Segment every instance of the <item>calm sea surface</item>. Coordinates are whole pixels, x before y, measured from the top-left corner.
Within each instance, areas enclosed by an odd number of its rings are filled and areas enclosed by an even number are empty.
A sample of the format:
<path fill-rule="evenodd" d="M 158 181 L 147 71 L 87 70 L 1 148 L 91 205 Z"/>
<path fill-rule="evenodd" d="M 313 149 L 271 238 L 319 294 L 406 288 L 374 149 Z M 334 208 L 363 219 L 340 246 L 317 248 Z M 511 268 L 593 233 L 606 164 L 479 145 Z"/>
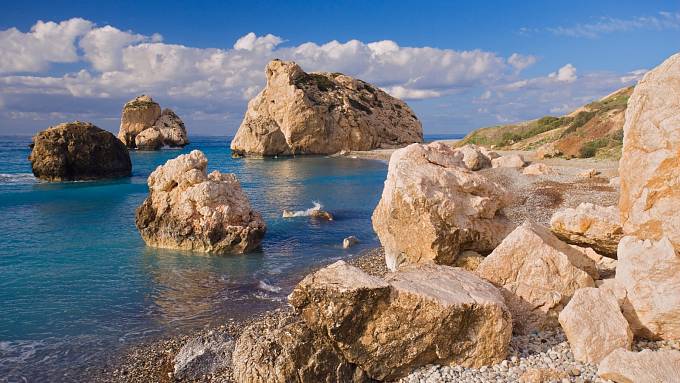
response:
<path fill-rule="evenodd" d="M 134 343 L 220 323 L 227 318 L 238 318 L 262 311 L 282 302 L 294 284 L 311 268 L 342 258 L 346 258 L 379 244 L 371 227 L 370 216 L 380 197 L 387 168 L 384 162 L 343 158 L 309 157 L 270 159 L 231 159 L 227 137 L 197 137 L 184 149 L 153 152 L 132 152 L 133 177 L 113 181 L 50 183 L 39 182 L 32 176 L 28 160 L 30 137 L 0 137 L 0 382 L 72 381 L 83 367 L 99 363 L 109 356 Z M 244 255 L 210 256 L 187 252 L 153 249 L 145 246 L 134 225 L 134 213 L 147 194 L 146 177 L 161 163 L 194 149 L 201 149 L 209 159 L 208 169 L 236 173 L 254 207 L 261 212 L 269 227 L 260 251 Z M 282 209 L 302 210 L 312 207 L 315 200 L 336 216 L 332 222 L 313 221 L 305 217 L 281 219 Z M 356 235 L 362 243 L 348 250 L 341 249 L 342 238 Z M 451 136 L 433 136 L 428 139 L 455 138 Z"/>

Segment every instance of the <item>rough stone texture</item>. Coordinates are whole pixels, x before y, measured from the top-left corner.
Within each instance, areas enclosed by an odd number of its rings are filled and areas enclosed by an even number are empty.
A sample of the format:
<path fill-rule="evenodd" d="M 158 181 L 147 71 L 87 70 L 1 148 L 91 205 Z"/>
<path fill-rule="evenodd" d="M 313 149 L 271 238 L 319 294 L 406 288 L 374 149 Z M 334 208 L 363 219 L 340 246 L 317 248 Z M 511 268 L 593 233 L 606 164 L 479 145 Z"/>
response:
<path fill-rule="evenodd" d="M 657 351 L 645 350 L 638 352 L 633 352 L 622 349 L 618 349 L 613 352 L 606 358 L 601 363 L 598 368 L 598 375 L 603 379 L 610 380 L 617 383 L 675 383 L 680 382 L 680 351 L 672 350 L 661 350 Z"/>
<path fill-rule="evenodd" d="M 555 382 L 560 381 L 564 378 L 568 378 L 568 374 L 564 372 L 553 369 L 545 368 L 529 368 L 519 379 L 519 383 L 536 383 Z"/>
<path fill-rule="evenodd" d="M 475 271 L 481 262 L 485 258 L 478 253 L 473 251 L 464 251 L 457 257 L 455 261 L 453 266 L 460 267 L 469 271 Z"/>
<path fill-rule="evenodd" d="M 233 376 L 236 383 L 326 383 L 367 382 L 370 381 L 362 371 L 346 361 L 332 346 L 327 339 L 316 334 L 298 318 L 287 318 L 271 328 L 257 322 L 247 327 L 237 341 L 232 357 Z"/>
<path fill-rule="evenodd" d="M 403 264 L 432 263 L 451 265 L 461 251 L 472 250 L 488 254 L 515 227 L 500 214 L 500 209 L 510 204 L 512 197 L 503 187 L 489 180 L 482 175 L 466 169 L 454 150 L 446 145 L 436 142 L 428 145 L 416 144 L 397 150 L 392 154 L 382 196 L 373 214 L 373 226 L 384 248 L 388 268 L 394 270 Z"/>
<path fill-rule="evenodd" d="M 543 163 L 533 163 L 525 168 L 523 171 L 523 175 L 554 175 L 558 173 L 551 167 Z"/>
<path fill-rule="evenodd" d="M 343 248 L 345 248 L 346 249 L 351 247 L 360 242 L 359 241 L 355 236 L 350 236 L 343 239 Z"/>
<path fill-rule="evenodd" d="M 592 287 L 597 276 L 596 264 L 583 254 L 557 239 L 546 227 L 527 221 L 506 237 L 503 241 L 479 266 L 475 272 L 500 287 L 512 314 L 516 333 L 523 334 L 533 331 L 557 326 L 557 316 L 576 290 L 583 287 Z"/>
<path fill-rule="evenodd" d="M 516 154 L 511 154 L 496 158 L 491 161 L 493 168 L 499 168 L 503 167 L 512 168 L 520 168 L 525 167 L 526 163 L 520 155 Z"/>
<path fill-rule="evenodd" d="M 594 169 L 590 168 L 592 169 L 588 169 L 578 174 L 579 177 L 590 179 L 596 176 L 601 173 L 598 170 Z"/>
<path fill-rule="evenodd" d="M 559 315 L 559 321 L 566 335 L 575 358 L 579 362 L 598 363 L 615 349 L 620 348 L 631 349 L 633 338 L 633 334 L 628 323 L 622 314 L 616 297 L 612 292 L 596 288 L 583 288 L 576 291 L 567 305 Z"/>
<path fill-rule="evenodd" d="M 217 171 L 207 174 L 207 159 L 202 152 L 196 150 L 168 161 L 164 165 L 160 166 L 148 177 L 149 195 L 137 210 L 136 223 L 142 237 L 149 246 L 191 250 L 205 252 L 221 252 L 242 253 L 255 249 L 260 244 L 265 232 L 265 224 L 260 214 L 252 210 L 247 198 L 234 174 L 223 174 Z"/>
<path fill-rule="evenodd" d="M 625 301 L 627 294 L 625 287 L 620 284 L 615 278 L 610 278 L 596 281 L 596 285 L 599 289 L 610 293 L 614 295 L 617 300 L 619 307 L 622 307 Z"/>
<path fill-rule="evenodd" d="M 468 144 L 461 147 L 455 149 L 456 154 L 461 157 L 462 162 L 467 169 L 475 171 L 482 169 L 491 167 L 491 159 L 485 155 L 481 148 L 472 144 Z"/>
<path fill-rule="evenodd" d="M 181 119 L 170 109 L 161 110 L 160 105 L 147 95 L 142 95 L 126 103 L 123 108 L 118 138 L 129 148 L 135 148 L 145 150 L 155 150 L 165 145 L 173 147 L 182 147 L 189 143 L 185 127 Z"/>
<path fill-rule="evenodd" d="M 621 240 L 618 250 L 618 263 L 615 280 L 626 289 L 627 294 L 624 312 L 636 335 L 654 339 L 680 339 L 680 256 L 677 252 L 668 238 L 664 237 L 660 241 L 646 240 L 640 240 L 634 237 L 627 236 Z"/>
<path fill-rule="evenodd" d="M 29 156 L 33 173 L 38 178 L 50 181 L 62 181 L 87 180 L 130 176 L 132 167 L 130 158 L 127 148 L 118 141 L 114 135 L 87 122 L 76 121 L 69 123 L 64 123 L 50 127 L 34 136 L 31 143 L 32 150 Z"/>
<path fill-rule="evenodd" d="M 620 224 L 619 212 L 617 206 L 604 207 L 588 203 L 582 203 L 576 208 L 569 208 L 558 211 L 552 217 L 550 223 L 552 232 L 559 238 L 569 243 L 581 246 L 590 247 L 598 253 L 615 259 L 618 245 L 623 234 Z"/>
<path fill-rule="evenodd" d="M 231 144 L 232 151 L 238 155 L 249 154 L 269 156 L 303 154 L 331 154 L 346 150 L 365 150 L 397 147 L 423 140 L 421 123 L 406 103 L 365 82 L 337 73 L 305 73 L 296 63 L 274 60 L 266 66 L 267 87 L 250 101 L 243 121 Z"/>
<path fill-rule="evenodd" d="M 619 163 L 619 169 L 621 188 L 619 205 L 621 212 L 621 220 L 624 233 L 643 239 L 659 240 L 666 235 L 674 245 L 680 251 L 680 215 L 677 210 L 680 205 L 680 178 L 677 173 L 680 168 L 680 91 L 680 54 L 675 54 L 654 69 L 646 73 L 642 80 L 638 82 L 628 103 L 625 118 L 623 148 L 622 157 Z"/>
<path fill-rule="evenodd" d="M 211 375 L 218 371 L 231 365 L 232 352 L 234 348 L 234 342 L 232 338 L 226 334 L 222 333 L 215 333 L 197 337 L 186 343 L 179 351 L 174 359 L 174 377 L 178 379 L 194 380 L 198 379 L 204 375 Z"/>
<path fill-rule="evenodd" d="M 359 269 L 340 261 L 305 278 L 294 290 L 288 299 L 309 326 L 327 337 L 347 360 L 358 365 L 372 378 L 389 381 L 406 375 L 413 369 L 428 364 L 459 365 L 469 367 L 478 367 L 499 362 L 505 358 L 512 331 L 511 317 L 500 294 L 494 286 L 464 269 L 438 265 L 416 265 L 404 268 L 387 276 L 385 280 L 370 276 Z"/>

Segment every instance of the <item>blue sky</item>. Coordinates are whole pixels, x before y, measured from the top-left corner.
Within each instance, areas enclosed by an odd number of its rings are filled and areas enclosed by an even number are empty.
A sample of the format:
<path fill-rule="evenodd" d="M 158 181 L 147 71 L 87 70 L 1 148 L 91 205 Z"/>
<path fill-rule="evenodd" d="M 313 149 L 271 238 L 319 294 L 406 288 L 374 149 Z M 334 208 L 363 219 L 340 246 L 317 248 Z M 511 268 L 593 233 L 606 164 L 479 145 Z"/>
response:
<path fill-rule="evenodd" d="M 70 1 L 29 2 L 5 4 L 0 15 L 0 134 L 32 134 L 54 123 L 73 119 L 90 120 L 107 129 L 117 131 L 122 103 L 140 93 L 150 93 L 162 106 L 176 109 L 193 134 L 228 135 L 237 129 L 248 101 L 264 84 L 263 66 L 273 57 L 296 60 L 308 71 L 341 71 L 373 82 L 394 95 L 405 98 L 423 121 L 425 133 L 463 133 L 477 127 L 564 113 L 576 107 L 636 81 L 643 73 L 680 49 L 680 1 L 621 1 L 427 2 L 367 1 L 317 2 L 203 2 L 141 1 L 89 2 Z"/>

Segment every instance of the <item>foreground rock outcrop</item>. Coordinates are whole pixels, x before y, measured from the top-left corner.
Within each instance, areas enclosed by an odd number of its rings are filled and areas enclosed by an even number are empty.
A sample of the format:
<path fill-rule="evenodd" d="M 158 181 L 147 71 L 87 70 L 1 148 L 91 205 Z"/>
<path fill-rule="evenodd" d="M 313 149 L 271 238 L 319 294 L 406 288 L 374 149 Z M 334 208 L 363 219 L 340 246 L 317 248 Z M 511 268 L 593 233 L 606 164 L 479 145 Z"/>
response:
<path fill-rule="evenodd" d="M 512 320 L 501 295 L 495 287 L 472 273 L 462 269 L 438 265 L 422 265 L 407 267 L 388 275 L 385 280 L 368 275 L 359 269 L 340 261 L 306 277 L 294 290 L 289 299 L 309 327 L 330 340 L 348 361 L 360 367 L 373 379 L 392 380 L 406 375 L 413 369 L 428 364 L 456 365 L 475 367 L 499 362 L 505 358 L 512 331 Z"/>
<path fill-rule="evenodd" d="M 170 109 L 161 110 L 160 105 L 148 96 L 142 95 L 126 103 L 122 111 L 121 122 L 118 137 L 128 148 L 135 148 L 145 150 L 157 150 L 164 146 L 177 147 L 182 147 L 189 144 L 185 126 L 181 119 Z"/>
<path fill-rule="evenodd" d="M 594 281 L 598 276 L 595 263 L 584 254 L 559 240 L 546 227 L 527 221 L 508 235 L 496 249 L 482 261 L 475 272 L 499 287 L 512 314 L 515 332 L 521 334 L 552 327 L 558 327 L 557 316 L 578 288 L 595 286 Z"/>
<path fill-rule="evenodd" d="M 615 279 L 619 285 L 625 287 L 626 295 L 623 306 L 624 312 L 636 335 L 653 339 L 680 339 L 680 256 L 669 239 L 664 237 L 660 241 L 646 240 L 640 240 L 634 237 L 624 237 L 619 244 L 618 261 Z"/>
<path fill-rule="evenodd" d="M 680 125 L 680 54 L 675 54 L 645 75 L 635 88 L 628 104 L 624 128 L 623 153 L 619 166 L 621 188 L 619 205 L 624 234 L 644 239 L 659 240 L 666 235 L 676 248 L 680 251 L 680 215 L 677 210 L 680 205 L 680 179 L 677 172 L 680 167 L 680 137 L 677 130 Z"/>
<path fill-rule="evenodd" d="M 428 145 L 414 144 L 396 151 L 392 154 L 382 196 L 372 216 L 373 226 L 384 248 L 388 268 L 395 271 L 401 264 L 428 263 L 452 265 L 460 251 L 470 250 L 487 253 L 495 248 L 514 226 L 502 216 L 500 210 L 511 202 L 511 196 L 503 187 L 474 172 L 468 170 L 455 150 L 442 143 L 435 142 Z"/>
<path fill-rule="evenodd" d="M 657 351 L 645 350 L 638 352 L 633 352 L 622 349 L 618 349 L 613 352 L 606 358 L 601 363 L 598 368 L 598 376 L 604 379 L 612 381 L 616 383 L 665 383 L 680 382 L 680 351 L 672 350 L 661 350 Z"/>
<path fill-rule="evenodd" d="M 568 243 L 591 248 L 600 254 L 610 257 L 616 258 L 618 244 L 623 234 L 620 224 L 619 211 L 616 206 L 604 207 L 588 203 L 582 203 L 576 208 L 569 208 L 558 211 L 552 216 L 550 223 L 552 232 L 560 238 Z"/>
<path fill-rule="evenodd" d="M 618 301 L 614 293 L 605 289 L 591 288 L 583 288 L 576 291 L 567 305 L 559 315 L 559 321 L 566 334 L 572 351 L 576 360 L 591 363 L 598 363 L 613 351 L 619 348 L 630 350 L 633 339 L 633 334 L 628 323 L 621 312 Z"/>
<path fill-rule="evenodd" d="M 250 101 L 244 119 L 231 144 L 232 151 L 236 154 L 250 154 L 267 156 L 305 154 L 331 154 L 346 150 L 365 150 L 397 147 L 423 140 L 421 123 L 406 103 L 363 81 L 338 73 L 306 73 L 295 63 L 273 59 L 266 67 L 267 87 Z"/>
<path fill-rule="evenodd" d="M 178 352 L 173 361 L 174 367 L 174 377 L 178 379 L 194 380 L 199 379 L 205 375 L 210 375 L 221 369 L 231 364 L 232 352 L 234 348 L 234 342 L 231 337 L 223 333 L 214 333 L 207 335 L 199 336 L 188 341 Z"/>
<path fill-rule="evenodd" d="M 118 141 L 114 135 L 87 122 L 76 121 L 69 123 L 64 123 L 50 127 L 34 136 L 31 145 L 32 150 L 29 156 L 33 173 L 38 178 L 50 181 L 64 181 L 87 180 L 122 177 L 130 176 L 132 167 L 130 158 L 127 148 Z"/>
<path fill-rule="evenodd" d="M 168 161 L 164 165 L 160 166 L 148 177 L 149 195 L 137 210 L 136 223 L 142 237 L 149 246 L 209 252 L 220 252 L 241 253 L 250 251 L 258 247 L 266 230 L 265 224 L 260 214 L 252 210 L 249 201 L 234 174 L 223 174 L 216 170 L 207 175 L 207 159 L 202 152 L 196 150 Z"/>

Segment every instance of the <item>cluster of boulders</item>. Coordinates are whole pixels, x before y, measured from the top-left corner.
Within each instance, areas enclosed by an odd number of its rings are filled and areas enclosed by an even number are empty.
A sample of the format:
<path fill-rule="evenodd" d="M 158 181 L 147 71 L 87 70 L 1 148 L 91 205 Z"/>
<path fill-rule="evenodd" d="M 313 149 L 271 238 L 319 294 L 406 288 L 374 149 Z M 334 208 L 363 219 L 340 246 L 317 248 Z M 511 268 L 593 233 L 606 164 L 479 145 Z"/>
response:
<path fill-rule="evenodd" d="M 128 148 L 144 150 L 157 150 L 164 146 L 175 147 L 182 147 L 189 144 L 186 129 L 182 120 L 170 109 L 162 109 L 150 96 L 142 95 L 126 103 L 123 107 L 118 137 Z"/>
<path fill-rule="evenodd" d="M 339 73 L 305 73 L 297 63 L 278 60 L 273 60 L 266 67 L 267 86 L 250 101 L 242 123 L 231 143 L 232 152 L 236 155 L 258 155 L 267 156 L 309 154 L 332 154 L 344 151 L 400 147 L 406 144 L 423 141 L 422 124 L 407 104 L 370 84 Z"/>

